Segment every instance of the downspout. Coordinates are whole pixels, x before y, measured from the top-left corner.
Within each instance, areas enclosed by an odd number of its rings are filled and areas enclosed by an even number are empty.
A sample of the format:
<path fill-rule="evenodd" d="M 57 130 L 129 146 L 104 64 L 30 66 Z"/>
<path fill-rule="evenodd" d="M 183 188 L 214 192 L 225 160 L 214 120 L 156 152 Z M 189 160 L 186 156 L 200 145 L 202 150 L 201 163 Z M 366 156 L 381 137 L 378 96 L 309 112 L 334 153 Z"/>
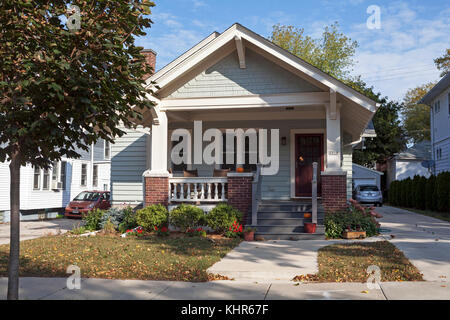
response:
<path fill-rule="evenodd" d="M 93 177 L 94 159 L 94 143 L 92 143 L 91 146 L 91 151 L 90 170 L 90 189 L 93 190 Z"/>

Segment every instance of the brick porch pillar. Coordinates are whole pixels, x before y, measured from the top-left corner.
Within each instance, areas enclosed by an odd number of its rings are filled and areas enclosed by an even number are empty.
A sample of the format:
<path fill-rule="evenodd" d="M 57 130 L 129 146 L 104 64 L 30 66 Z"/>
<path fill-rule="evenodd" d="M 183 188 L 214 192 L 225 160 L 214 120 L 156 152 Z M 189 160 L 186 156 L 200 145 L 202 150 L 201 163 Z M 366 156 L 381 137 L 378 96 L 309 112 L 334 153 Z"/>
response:
<path fill-rule="evenodd" d="M 337 171 L 329 172 L 325 171 L 321 173 L 322 195 L 322 200 L 323 206 L 326 212 L 333 212 L 340 211 L 345 209 L 347 204 L 347 171 Z"/>
<path fill-rule="evenodd" d="M 228 186 L 228 204 L 239 210 L 243 213 L 243 224 L 246 224 L 248 216 L 252 206 L 252 189 L 253 173 L 238 173 L 232 172 L 227 174 Z"/>
<path fill-rule="evenodd" d="M 144 175 L 145 185 L 144 206 L 148 206 L 154 204 L 161 204 L 167 207 L 169 198 L 169 174 L 157 174 L 145 173 Z"/>

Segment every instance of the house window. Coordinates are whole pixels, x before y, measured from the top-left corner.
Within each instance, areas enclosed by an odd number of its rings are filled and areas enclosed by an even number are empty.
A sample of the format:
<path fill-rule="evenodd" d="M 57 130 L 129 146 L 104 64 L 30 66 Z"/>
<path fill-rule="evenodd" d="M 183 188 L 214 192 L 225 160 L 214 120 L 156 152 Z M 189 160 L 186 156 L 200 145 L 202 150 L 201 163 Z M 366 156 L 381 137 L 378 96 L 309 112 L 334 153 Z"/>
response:
<path fill-rule="evenodd" d="M 48 169 L 44 169 L 43 174 L 43 190 L 49 190 L 50 178 L 50 170 Z"/>
<path fill-rule="evenodd" d="M 435 102 L 435 111 L 436 113 L 440 112 L 440 100 L 439 100 Z"/>
<path fill-rule="evenodd" d="M 81 186 L 86 186 L 87 182 L 87 163 L 86 165 L 85 163 L 81 165 Z"/>
<path fill-rule="evenodd" d="M 54 162 L 52 168 L 52 182 L 58 182 L 59 172 L 59 162 Z"/>
<path fill-rule="evenodd" d="M 98 186 L 98 165 L 94 165 L 93 168 L 93 186 L 96 187 Z"/>
<path fill-rule="evenodd" d="M 41 171 L 38 167 L 34 167 L 34 175 L 33 188 L 34 190 L 38 190 L 40 189 Z"/>
<path fill-rule="evenodd" d="M 247 135 L 245 138 L 244 157 L 244 162 L 243 167 L 245 171 L 256 171 L 256 163 L 250 163 L 250 159 L 252 155 L 255 156 L 254 151 L 250 151 L 250 139 Z M 229 169 L 233 171 L 236 170 L 237 164 L 237 139 L 238 138 L 234 137 L 234 164 L 226 164 L 226 157 L 227 153 L 226 148 L 226 133 L 223 136 L 223 163 L 221 166 L 222 169 Z M 257 151 L 258 149 L 258 141 L 259 139 L 257 134 L 256 149 Z M 256 151 L 256 159 L 258 159 L 258 152 Z"/>
<path fill-rule="evenodd" d="M 110 159 L 110 142 L 105 140 L 104 143 L 104 155 L 105 159 Z"/>
<path fill-rule="evenodd" d="M 61 163 L 60 180 L 62 183 L 62 189 L 65 190 L 66 188 L 66 172 L 67 162 L 63 161 Z"/>

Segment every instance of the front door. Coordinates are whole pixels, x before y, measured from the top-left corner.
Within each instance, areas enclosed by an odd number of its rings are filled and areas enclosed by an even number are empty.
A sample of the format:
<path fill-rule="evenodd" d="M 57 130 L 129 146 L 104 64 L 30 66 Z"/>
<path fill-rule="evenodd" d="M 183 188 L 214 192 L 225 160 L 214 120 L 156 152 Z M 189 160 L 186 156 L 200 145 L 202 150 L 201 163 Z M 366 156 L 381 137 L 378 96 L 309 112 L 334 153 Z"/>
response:
<path fill-rule="evenodd" d="M 318 177 L 318 196 L 321 196 L 321 184 L 320 171 L 323 171 L 323 134 L 295 134 L 295 193 L 296 197 L 312 197 L 312 182 L 313 170 L 312 163 L 317 161 L 318 165 L 317 179 Z"/>

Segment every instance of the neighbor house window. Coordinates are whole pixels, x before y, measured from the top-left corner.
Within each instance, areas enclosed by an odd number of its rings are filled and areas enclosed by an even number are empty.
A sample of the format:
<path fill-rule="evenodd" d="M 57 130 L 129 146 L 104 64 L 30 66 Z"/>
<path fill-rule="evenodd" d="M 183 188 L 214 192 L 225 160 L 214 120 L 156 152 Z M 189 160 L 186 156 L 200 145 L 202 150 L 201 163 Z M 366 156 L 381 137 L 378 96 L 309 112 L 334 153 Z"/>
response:
<path fill-rule="evenodd" d="M 435 111 L 436 113 L 440 112 L 440 100 L 439 100 L 435 102 Z"/>
<path fill-rule="evenodd" d="M 82 164 L 81 167 L 81 186 L 86 186 L 87 182 L 87 164 Z"/>
<path fill-rule="evenodd" d="M 49 189 L 50 179 L 50 173 L 49 169 L 44 169 L 43 174 L 43 190 L 47 190 Z"/>
<path fill-rule="evenodd" d="M 110 159 L 110 142 L 105 140 L 104 143 L 104 155 L 105 159 Z"/>
<path fill-rule="evenodd" d="M 38 190 L 40 189 L 41 171 L 38 167 L 34 167 L 34 175 L 33 188 L 34 190 Z"/>
<path fill-rule="evenodd" d="M 96 187 L 98 186 L 98 165 L 94 165 L 93 168 L 93 186 Z"/>
<path fill-rule="evenodd" d="M 65 190 L 66 188 L 66 172 L 67 162 L 63 161 L 61 163 L 60 180 L 62 183 L 62 189 Z"/>
<path fill-rule="evenodd" d="M 52 168 L 52 182 L 58 182 L 59 172 L 59 162 L 54 162 Z"/>

